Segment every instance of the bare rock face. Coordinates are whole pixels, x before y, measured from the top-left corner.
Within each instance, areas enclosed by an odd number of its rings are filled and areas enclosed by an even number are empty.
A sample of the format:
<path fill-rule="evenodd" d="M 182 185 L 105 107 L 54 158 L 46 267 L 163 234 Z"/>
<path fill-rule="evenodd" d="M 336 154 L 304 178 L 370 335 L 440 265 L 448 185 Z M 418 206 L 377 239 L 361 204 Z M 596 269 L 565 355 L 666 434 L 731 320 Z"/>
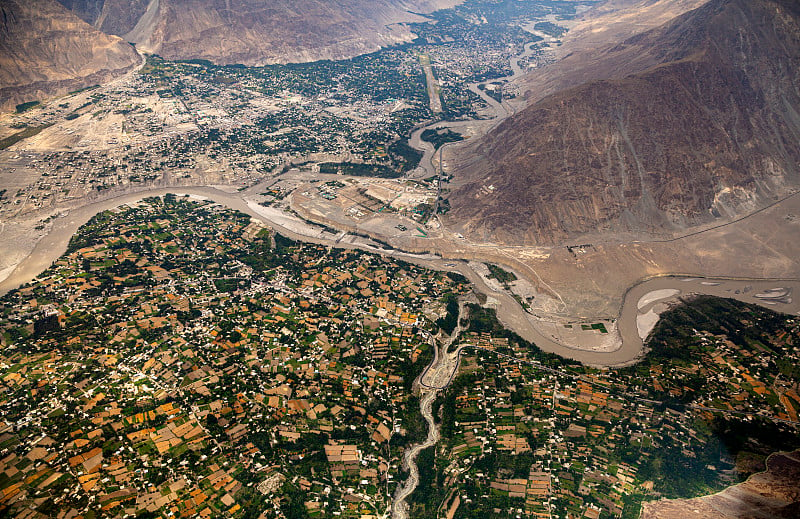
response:
<path fill-rule="evenodd" d="M 718 519 L 785 519 L 796 518 L 800 512 L 800 450 L 791 453 L 777 454 L 770 457 L 767 466 L 767 471 L 751 476 L 747 481 L 729 488 L 717 494 L 695 499 L 665 500 L 644 504 L 641 517 L 645 519 L 681 519 L 687 517 L 698 517 Z"/>
<path fill-rule="evenodd" d="M 4 0 L 0 6 L 0 110 L 6 110 L 20 103 L 37 100 L 106 81 L 131 70 L 141 61 L 134 48 L 119 37 L 106 35 L 95 29 L 68 11 L 54 0 Z"/>
<path fill-rule="evenodd" d="M 151 2 L 150 0 L 57 0 L 64 6 L 85 21 L 96 28 L 108 34 L 112 34 L 121 36 L 133 30 L 136 25 L 146 12 Z"/>
<path fill-rule="evenodd" d="M 104 1 L 102 0 L 58 0 L 61 4 L 80 18 L 91 25 L 94 25 L 96 20 L 99 18 L 102 12 Z"/>
<path fill-rule="evenodd" d="M 564 54 L 594 47 L 613 41 L 621 41 L 635 35 L 660 26 L 691 10 L 698 8 L 710 0 L 607 0 L 596 5 L 581 16 L 578 23 L 566 35 L 561 49 Z"/>
<path fill-rule="evenodd" d="M 456 5 L 462 0 L 111 0 L 59 0 L 101 30 L 122 36 L 142 50 L 155 53 L 170 59 L 204 59 L 219 64 L 263 65 L 267 64 L 348 58 L 412 39 L 413 35 L 403 23 L 422 20 L 418 14 Z"/>
<path fill-rule="evenodd" d="M 453 226 L 482 239 L 511 244 L 559 244 L 586 236 L 627 237 L 667 237 L 696 225 L 729 219 L 762 208 L 800 182 L 800 4 L 791 0 L 714 0 L 660 27 L 598 52 L 594 70 L 614 69 L 615 74 L 554 93 L 534 103 L 464 150 L 456 180 L 460 183 L 449 199 L 453 208 L 447 219 Z"/>
<path fill-rule="evenodd" d="M 704 5 L 710 0 L 607 0 L 584 13 L 565 36 L 562 44 L 556 50 L 557 62 L 549 66 L 536 69 L 525 75 L 518 83 L 528 102 L 534 102 L 556 92 L 588 82 L 615 77 L 646 69 L 660 63 L 660 57 L 639 46 L 640 54 L 620 53 L 614 44 L 663 25 L 683 14 Z"/>

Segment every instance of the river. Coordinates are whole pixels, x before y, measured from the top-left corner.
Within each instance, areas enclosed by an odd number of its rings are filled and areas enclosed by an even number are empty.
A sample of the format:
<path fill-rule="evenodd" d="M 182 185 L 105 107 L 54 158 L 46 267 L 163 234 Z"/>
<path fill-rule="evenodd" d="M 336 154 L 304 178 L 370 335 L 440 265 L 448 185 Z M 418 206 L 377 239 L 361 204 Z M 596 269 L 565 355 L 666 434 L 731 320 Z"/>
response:
<path fill-rule="evenodd" d="M 57 217 L 50 232 L 38 242 L 30 254 L 0 284 L 0 295 L 30 281 L 47 268 L 65 252 L 71 236 L 96 213 L 151 196 L 178 193 L 200 196 L 245 213 L 264 222 L 289 238 L 338 248 L 357 249 L 394 257 L 428 268 L 458 272 L 465 276 L 479 292 L 491 297 L 495 304 L 500 322 L 543 350 L 596 366 L 618 366 L 635 362 L 643 350 L 641 328 L 652 327 L 662 304 L 689 293 L 698 293 L 735 298 L 786 313 L 797 314 L 800 310 L 799 301 L 791 301 L 792 295 L 800 293 L 800 282 L 796 280 L 756 280 L 704 279 L 688 274 L 681 277 L 665 277 L 644 281 L 628 290 L 619 313 L 618 326 L 621 346 L 613 351 L 592 351 L 563 344 L 542 332 L 533 319 L 508 292 L 491 288 L 466 262 L 448 260 L 429 254 L 414 254 L 385 249 L 371 240 L 348 235 L 346 239 L 326 233 L 322 229 L 276 209 L 260 207 L 247 197 L 261 186 L 255 186 L 242 192 L 228 192 L 209 186 L 146 189 L 72 209 L 67 216 Z M 523 73 L 519 61 L 533 54 L 533 43 L 527 43 L 522 53 L 509 59 L 513 75 L 480 83 L 469 84 L 469 88 L 483 99 L 495 114 L 492 119 L 477 121 L 435 122 L 413 131 L 410 144 L 426 153 L 421 162 L 425 175 L 436 175 L 432 160 L 435 153 L 431 144 L 421 140 L 421 134 L 425 129 L 443 127 L 454 129 L 467 126 L 479 127 L 482 132 L 489 131 L 515 112 L 515 107 L 507 102 L 499 103 L 478 87 L 494 81 L 509 81 Z M 662 290 L 674 290 L 674 295 L 640 310 L 637 305 L 643 295 Z M 769 288 L 786 288 L 790 294 L 782 302 L 772 298 L 758 298 L 753 295 Z M 443 145 L 441 150 L 457 142 Z"/>
<path fill-rule="evenodd" d="M 291 239 L 345 249 L 357 249 L 393 257 L 429 268 L 461 273 L 470 281 L 477 291 L 493 298 L 500 321 L 523 338 L 536 344 L 540 349 L 595 366 L 620 366 L 636 362 L 644 352 L 643 339 L 656 323 L 659 315 L 671 303 L 692 294 L 703 294 L 732 298 L 789 314 L 800 315 L 800 279 L 777 280 L 713 278 L 684 275 L 665 276 L 646 280 L 630 288 L 625 295 L 617 323 L 622 346 L 613 351 L 591 351 L 562 344 L 544 335 L 533 323 L 533 319 L 508 292 L 493 289 L 464 261 L 445 260 L 430 254 L 422 255 L 384 249 L 370 240 L 352 236 L 346 241 L 290 215 L 258 206 L 247 198 L 248 192 L 231 193 L 210 186 L 149 189 L 123 195 L 73 209 L 67 215 L 56 218 L 50 232 L 38 242 L 30 254 L 0 284 L 0 295 L 31 281 L 60 257 L 66 250 L 70 239 L 80 227 L 100 212 L 135 202 L 149 196 L 162 196 L 168 193 L 187 194 L 212 200 L 232 209 L 238 210 L 266 223 L 280 233 Z M 449 352 L 449 347 L 461 331 L 458 327 L 447 342 L 439 347 L 432 341 L 437 354 L 418 381 L 421 393 L 420 409 L 429 429 L 425 441 L 408 449 L 404 457 L 404 464 L 409 470 L 409 477 L 395 495 L 392 513 L 394 519 L 406 519 L 408 515 L 407 497 L 415 490 L 419 482 L 419 472 L 415 461 L 421 451 L 439 442 L 439 429 L 432 414 L 432 407 L 439 392 L 449 386 L 458 364 L 459 352 Z M 476 83 L 468 87 L 487 102 L 496 117 L 483 121 L 436 122 L 415 130 L 410 139 L 410 144 L 424 152 L 421 166 L 426 176 L 438 175 L 433 165 L 434 150 L 432 145 L 421 140 L 421 133 L 427 128 L 479 126 L 489 131 L 514 112 L 514 106 L 491 99 Z M 522 72 L 517 62 L 533 52 L 529 43 L 522 54 L 512 58 L 513 75 L 491 81 L 512 80 Z"/>
<path fill-rule="evenodd" d="M 507 102 L 501 103 L 488 95 L 480 88 L 494 82 L 510 81 L 520 76 L 524 72 L 519 64 L 521 60 L 531 56 L 534 51 L 533 45 L 537 42 L 528 42 L 523 47 L 523 52 L 509 59 L 512 71 L 511 75 L 482 82 L 468 84 L 468 89 L 480 97 L 487 105 L 493 114 L 491 118 L 482 120 L 438 121 L 425 125 L 413 131 L 409 139 L 409 145 L 424 153 L 419 165 L 421 170 L 417 171 L 413 178 L 427 178 L 440 175 L 433 164 L 433 159 L 436 152 L 432 143 L 422 140 L 421 134 L 428 129 L 445 128 L 457 132 L 466 128 L 475 128 L 482 135 L 488 133 L 508 117 L 516 112 L 516 108 Z M 443 149 L 458 143 L 447 143 L 439 149 Z"/>
<path fill-rule="evenodd" d="M 392 519 L 408 519 L 409 506 L 405 500 L 412 494 L 419 484 L 419 471 L 416 461 L 420 452 L 435 445 L 440 440 L 440 430 L 434 419 L 432 408 L 438 394 L 450 384 L 457 370 L 460 357 L 459 352 L 451 353 L 449 350 L 452 344 L 456 341 L 463 331 L 461 323 L 467 316 L 466 304 L 463 300 L 459 302 L 459 314 L 456 327 L 447 340 L 438 346 L 435 338 L 430 337 L 430 343 L 434 349 L 434 357 L 413 385 L 421 390 L 420 411 L 427 424 L 428 430 L 427 436 L 424 442 L 412 446 L 406 450 L 403 459 L 403 466 L 409 471 L 409 475 L 403 485 L 397 488 L 392 505 Z"/>

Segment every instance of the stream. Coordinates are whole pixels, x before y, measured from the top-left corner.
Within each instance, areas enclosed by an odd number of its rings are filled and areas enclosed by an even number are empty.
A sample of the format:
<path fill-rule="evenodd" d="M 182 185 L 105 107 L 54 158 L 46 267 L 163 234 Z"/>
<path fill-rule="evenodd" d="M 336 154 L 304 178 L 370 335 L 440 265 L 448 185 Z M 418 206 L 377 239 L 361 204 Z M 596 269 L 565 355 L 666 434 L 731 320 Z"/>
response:
<path fill-rule="evenodd" d="M 397 488 L 392 505 L 392 519 L 409 519 L 409 507 L 406 500 L 416 489 L 419 484 L 419 470 L 416 460 L 422 451 L 438 443 L 440 436 L 439 426 L 435 422 L 432 411 L 434 403 L 439 393 L 449 385 L 457 370 L 460 357 L 459 352 L 449 353 L 449 348 L 461 333 L 461 321 L 465 314 L 465 304 L 460 302 L 458 325 L 447 341 L 437 348 L 435 339 L 430 340 L 434 350 L 434 358 L 420 376 L 417 382 L 420 388 L 420 411 L 428 426 L 428 434 L 423 442 L 412 446 L 404 453 L 403 466 L 408 469 L 409 475 L 405 482 Z M 421 179 L 439 175 L 433 164 L 434 155 L 439 150 L 441 163 L 441 153 L 448 143 L 436 150 L 431 142 L 422 141 L 421 134 L 426 130 L 436 128 L 447 128 L 451 130 L 463 127 L 479 125 L 483 126 L 481 134 L 488 133 L 506 118 L 514 113 L 514 109 L 506 104 L 499 102 L 485 93 L 480 87 L 493 82 L 509 81 L 522 73 L 519 61 L 531 55 L 533 42 L 524 44 L 522 53 L 511 58 L 512 75 L 483 82 L 469 84 L 468 88 L 484 100 L 494 113 L 494 117 L 486 120 L 442 121 L 433 122 L 414 131 L 409 140 L 409 145 L 424 153 L 420 163 Z"/>
<path fill-rule="evenodd" d="M 419 470 L 416 461 L 421 451 L 433 446 L 440 440 L 440 428 L 435 422 L 433 414 L 433 404 L 440 392 L 445 389 L 451 383 L 458 368 L 460 357 L 459 351 L 453 353 L 449 352 L 450 347 L 458 338 L 464 330 L 460 322 L 467 317 L 466 304 L 462 300 L 459 305 L 458 324 L 447 340 L 437 347 L 436 339 L 431 337 L 430 342 L 434 349 L 434 357 L 430 363 L 415 382 L 415 386 L 419 386 L 421 395 L 420 404 L 420 411 L 428 426 L 428 433 L 424 442 L 414 445 L 404 452 L 403 467 L 409 470 L 409 475 L 403 485 L 398 488 L 395 494 L 392 507 L 392 519 L 408 519 L 409 506 L 406 500 L 414 491 L 419 484 Z"/>
<path fill-rule="evenodd" d="M 445 121 L 441 120 L 433 122 L 419 128 L 412 133 L 409 139 L 409 145 L 424 154 L 420 161 L 419 168 L 416 173 L 412 172 L 413 178 L 427 178 L 439 175 L 432 163 L 435 153 L 455 143 L 448 143 L 436 150 L 432 143 L 422 140 L 421 136 L 424 131 L 431 129 L 449 129 L 458 133 L 459 128 L 481 126 L 480 135 L 488 133 L 508 117 L 516 112 L 516 107 L 511 106 L 508 102 L 498 102 L 479 87 L 495 82 L 510 81 L 522 75 L 523 71 L 519 64 L 520 61 L 532 55 L 534 51 L 533 46 L 536 42 L 528 42 L 523 47 L 523 52 L 511 58 L 510 63 L 513 71 L 511 75 L 476 83 L 469 84 L 468 89 L 480 97 L 494 113 L 493 117 L 486 119 L 474 119 L 455 121 Z"/>

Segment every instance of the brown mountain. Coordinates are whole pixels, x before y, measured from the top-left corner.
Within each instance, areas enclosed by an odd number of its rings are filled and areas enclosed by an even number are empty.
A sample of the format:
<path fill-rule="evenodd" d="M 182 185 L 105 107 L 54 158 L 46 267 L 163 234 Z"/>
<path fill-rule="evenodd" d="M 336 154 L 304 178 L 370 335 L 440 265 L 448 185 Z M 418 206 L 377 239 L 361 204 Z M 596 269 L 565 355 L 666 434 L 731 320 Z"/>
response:
<path fill-rule="evenodd" d="M 120 38 L 101 33 L 67 10 L 54 0 L 4 0 L 0 5 L 0 110 L 11 108 L 15 105 L 106 81 L 130 70 L 141 61 L 134 49 Z"/>
<path fill-rule="evenodd" d="M 749 477 L 745 482 L 735 485 L 715 494 L 698 498 L 667 500 L 645 503 L 640 518 L 645 519 L 682 519 L 688 517 L 702 517 L 706 519 L 790 519 L 800 517 L 800 451 L 774 454 L 767 459 L 767 470 Z"/>
<path fill-rule="evenodd" d="M 87 21 L 103 31 L 119 35 L 146 51 L 153 52 L 170 59 L 206 59 L 219 64 L 238 64 L 253 65 L 347 58 L 411 39 L 413 35 L 404 23 L 423 19 L 418 14 L 456 5 L 464 0 L 152 0 L 59 0 Z"/>
<path fill-rule="evenodd" d="M 662 26 L 595 53 L 594 70 L 614 69 L 615 74 L 554 93 L 531 105 L 470 146 L 462 155 L 459 185 L 452 194 L 449 222 L 469 233 L 482 233 L 481 238 L 516 244 L 562 243 L 588 235 L 667 236 L 695 225 L 728 219 L 761 208 L 797 185 L 800 160 L 800 3 L 793 0 L 714 0 Z"/>
<path fill-rule="evenodd" d="M 573 53 L 579 49 L 595 47 L 613 41 L 619 41 L 667 23 L 685 12 L 695 9 L 708 2 L 708 0 L 607 0 L 596 5 L 581 15 L 577 24 L 565 35 L 564 44 L 558 49 Z"/>
<path fill-rule="evenodd" d="M 658 27 L 689 11 L 704 5 L 710 0 L 607 0 L 584 13 L 579 20 L 564 37 L 563 44 L 555 49 L 558 61 L 550 66 L 537 69 L 526 75 L 520 82 L 528 102 L 538 101 L 547 95 L 591 81 L 630 74 L 660 63 L 658 57 L 646 52 L 640 55 L 616 52 L 614 44 L 633 36 Z"/>
<path fill-rule="evenodd" d="M 107 34 L 113 34 L 121 36 L 133 30 L 137 23 L 146 13 L 152 0 L 57 0 L 86 22 Z M 154 7 L 158 7 L 157 1 Z"/>

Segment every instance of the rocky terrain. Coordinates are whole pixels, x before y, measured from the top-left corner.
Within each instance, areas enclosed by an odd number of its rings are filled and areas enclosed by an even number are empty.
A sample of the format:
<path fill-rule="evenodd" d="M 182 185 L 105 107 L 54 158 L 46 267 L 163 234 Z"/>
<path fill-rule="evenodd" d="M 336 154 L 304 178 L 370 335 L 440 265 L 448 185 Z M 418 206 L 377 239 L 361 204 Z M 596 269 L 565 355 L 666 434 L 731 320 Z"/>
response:
<path fill-rule="evenodd" d="M 564 38 L 563 44 L 559 49 L 561 57 L 581 51 L 589 50 L 612 42 L 617 42 L 667 23 L 683 13 L 696 9 L 710 0 L 608 0 L 597 5 L 582 14 Z"/>
<path fill-rule="evenodd" d="M 617 53 L 617 45 L 630 37 L 656 28 L 689 11 L 704 5 L 710 0 L 608 0 L 597 4 L 573 20 L 558 21 L 564 26 L 569 28 L 562 41 L 555 49 L 556 61 L 545 67 L 534 68 L 514 81 L 527 103 L 533 103 L 549 95 L 584 83 L 628 74 L 659 64 L 658 57 L 647 52 L 637 55 L 630 53 L 623 55 Z"/>
<path fill-rule="evenodd" d="M 726 220 L 757 210 L 787 193 L 798 181 L 800 155 L 800 5 L 791 0 L 714 0 L 663 25 L 595 52 L 593 60 L 584 60 L 586 80 L 538 100 L 460 152 L 448 223 L 475 239 L 512 244 L 554 244 L 602 234 L 616 238 L 668 237 L 693 226 Z"/>
<path fill-rule="evenodd" d="M 773 455 L 769 458 L 766 471 L 752 476 L 745 482 L 727 489 L 715 495 L 692 499 L 666 500 L 645 504 L 642 511 L 641 519 L 677 519 L 687 517 L 702 517 L 712 519 L 724 519 L 755 518 L 762 519 L 796 518 L 800 512 L 800 450 L 790 453 Z"/>
<path fill-rule="evenodd" d="M 257 65 L 347 58 L 411 39 L 413 35 L 404 23 L 423 20 L 417 13 L 426 13 L 458 4 L 461 0 L 303 0 L 299 1 L 279 0 L 268 2 L 255 0 L 136 0 L 59 0 L 89 23 L 108 33 L 118 34 L 141 49 L 172 59 L 204 59 L 219 64 Z"/>
<path fill-rule="evenodd" d="M 57 0 L 82 19 L 105 33 L 122 36 L 133 30 L 138 22 L 146 13 L 151 2 L 150 0 Z"/>
<path fill-rule="evenodd" d="M 50 95 L 56 95 L 103 82 L 129 71 L 140 62 L 139 56 L 131 46 L 119 37 L 107 35 L 95 29 L 53 0 L 4 0 L 0 6 L 0 110 L 6 110 L 20 103 L 34 101 Z"/>

